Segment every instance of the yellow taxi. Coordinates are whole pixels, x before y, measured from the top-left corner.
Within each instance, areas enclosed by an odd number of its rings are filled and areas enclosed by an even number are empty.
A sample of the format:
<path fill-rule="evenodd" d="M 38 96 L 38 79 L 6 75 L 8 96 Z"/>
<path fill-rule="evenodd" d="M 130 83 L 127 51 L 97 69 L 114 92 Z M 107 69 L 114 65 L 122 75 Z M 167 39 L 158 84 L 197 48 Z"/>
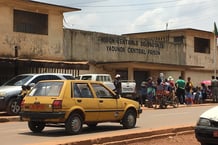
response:
<path fill-rule="evenodd" d="M 21 110 L 20 115 L 23 121 L 28 121 L 28 125 L 29 129 L 33 132 L 41 132 L 47 126 L 54 126 L 62 124 L 65 128 L 66 134 L 79 134 L 82 130 L 84 123 L 90 127 L 95 127 L 98 123 L 107 122 L 114 122 L 122 124 L 124 128 L 134 128 L 136 124 L 136 121 L 142 111 L 138 102 L 129 99 L 123 98 L 115 93 L 101 82 L 86 80 L 48 80 L 46 81 L 42 81 L 36 84 L 31 90 L 24 98 L 21 105 Z"/>

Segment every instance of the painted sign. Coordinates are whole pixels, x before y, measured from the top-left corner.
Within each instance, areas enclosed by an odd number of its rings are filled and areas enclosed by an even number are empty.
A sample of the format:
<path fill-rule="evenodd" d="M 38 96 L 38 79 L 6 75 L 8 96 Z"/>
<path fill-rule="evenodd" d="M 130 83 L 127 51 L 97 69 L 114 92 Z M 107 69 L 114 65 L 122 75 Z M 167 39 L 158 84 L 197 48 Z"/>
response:
<path fill-rule="evenodd" d="M 141 39 L 128 39 L 124 37 L 99 37 L 98 40 L 99 41 L 102 43 L 108 44 L 106 46 L 106 50 L 109 51 L 120 53 L 130 53 L 148 55 L 160 55 L 160 49 L 164 48 L 164 41 L 158 41 L 157 38 Z"/>

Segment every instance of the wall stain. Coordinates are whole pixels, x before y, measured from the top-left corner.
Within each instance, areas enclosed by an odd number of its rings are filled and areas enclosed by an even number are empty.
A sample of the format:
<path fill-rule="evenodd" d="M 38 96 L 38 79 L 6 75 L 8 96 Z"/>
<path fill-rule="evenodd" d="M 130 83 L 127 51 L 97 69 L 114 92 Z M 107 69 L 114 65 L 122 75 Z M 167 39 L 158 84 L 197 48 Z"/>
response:
<path fill-rule="evenodd" d="M 9 35 L 5 35 L 5 37 L 3 43 L 4 44 L 9 45 L 10 50 L 11 49 L 14 49 L 15 46 L 19 46 L 21 42 L 22 43 L 24 41 L 26 41 L 26 37 L 24 35 L 18 34 L 17 36 L 15 35 L 13 36 Z"/>

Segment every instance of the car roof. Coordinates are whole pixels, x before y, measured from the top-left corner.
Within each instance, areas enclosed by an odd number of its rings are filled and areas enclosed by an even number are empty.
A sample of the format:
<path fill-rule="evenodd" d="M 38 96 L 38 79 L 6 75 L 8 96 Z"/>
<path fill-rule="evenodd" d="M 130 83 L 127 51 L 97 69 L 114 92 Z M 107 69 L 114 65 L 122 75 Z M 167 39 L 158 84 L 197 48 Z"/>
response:
<path fill-rule="evenodd" d="M 99 81 L 87 80 L 43 80 L 39 82 L 68 82 L 68 81 L 82 83 L 90 82 L 94 83 L 103 84 L 103 83 Z"/>
<path fill-rule="evenodd" d="M 43 75 L 60 75 L 61 76 L 65 75 L 74 76 L 72 74 L 58 73 L 28 73 L 24 74 L 20 74 L 19 76 L 26 75 L 36 76 Z"/>
<path fill-rule="evenodd" d="M 91 75 L 99 75 L 110 76 L 110 74 L 82 74 L 79 76 Z"/>

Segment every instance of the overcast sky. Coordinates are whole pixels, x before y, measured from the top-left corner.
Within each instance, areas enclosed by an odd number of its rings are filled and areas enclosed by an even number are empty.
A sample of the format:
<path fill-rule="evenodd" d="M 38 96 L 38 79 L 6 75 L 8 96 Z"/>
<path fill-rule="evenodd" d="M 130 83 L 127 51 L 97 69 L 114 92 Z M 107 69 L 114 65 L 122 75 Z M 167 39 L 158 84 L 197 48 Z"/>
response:
<path fill-rule="evenodd" d="M 65 13 L 64 16 L 64 27 L 70 28 L 114 34 L 136 33 L 140 32 L 157 31 L 169 29 L 191 28 L 196 29 L 204 30 L 213 32 L 214 26 L 214 22 L 218 23 L 218 13 L 217 9 L 218 5 L 218 0 L 35 0 L 37 1 L 44 2 L 82 9 L 82 11 Z"/>

